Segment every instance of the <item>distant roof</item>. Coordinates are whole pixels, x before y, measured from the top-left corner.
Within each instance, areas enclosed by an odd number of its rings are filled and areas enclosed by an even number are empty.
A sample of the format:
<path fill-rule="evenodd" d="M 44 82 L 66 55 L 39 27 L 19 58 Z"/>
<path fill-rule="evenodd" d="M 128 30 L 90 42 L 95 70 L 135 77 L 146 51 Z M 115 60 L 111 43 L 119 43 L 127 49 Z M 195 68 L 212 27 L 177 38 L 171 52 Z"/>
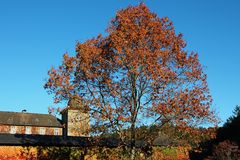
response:
<path fill-rule="evenodd" d="M 23 126 L 30 126 L 49 127 L 62 127 L 61 120 L 52 115 L 48 114 L 27 113 L 25 112 L 6 112 L 0 111 L 0 124 L 10 125 Z"/>

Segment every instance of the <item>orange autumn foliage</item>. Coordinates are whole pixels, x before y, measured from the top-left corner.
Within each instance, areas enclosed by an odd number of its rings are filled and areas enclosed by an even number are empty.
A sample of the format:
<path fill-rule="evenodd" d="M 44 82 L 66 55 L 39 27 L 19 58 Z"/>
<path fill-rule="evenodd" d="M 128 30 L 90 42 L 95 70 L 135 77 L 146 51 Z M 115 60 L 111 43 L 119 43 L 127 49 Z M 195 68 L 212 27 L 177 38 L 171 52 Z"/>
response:
<path fill-rule="evenodd" d="M 27 159 L 35 160 L 37 156 L 37 149 L 33 147 L 32 147 L 27 150 L 25 150 L 27 149 L 21 146 L 0 146 L 0 160 L 29 160 Z"/>
<path fill-rule="evenodd" d="M 117 133 L 121 138 L 125 136 L 122 132 L 124 128 L 131 128 L 131 139 L 135 140 L 135 128 L 143 123 L 143 120 L 149 124 L 156 123 L 171 123 L 180 127 L 195 126 L 207 122 L 213 123 L 217 121 L 214 113 L 210 108 L 212 102 L 212 98 L 209 92 L 206 76 L 200 63 L 198 58 L 198 54 L 193 52 L 190 53 L 185 50 L 186 42 L 182 39 L 183 35 L 175 32 L 173 24 L 168 18 L 160 18 L 149 10 L 146 5 L 142 4 L 136 6 L 130 6 L 117 12 L 116 17 L 112 19 L 111 23 L 107 29 L 108 34 L 105 36 L 100 35 L 95 38 L 90 39 L 82 43 L 77 43 L 76 48 L 76 55 L 71 57 L 68 53 L 64 54 L 62 64 L 57 68 L 50 69 L 48 73 L 49 77 L 44 87 L 49 93 L 54 95 L 56 103 L 67 100 L 73 96 L 78 96 L 85 105 L 86 109 L 90 111 L 92 119 L 92 132 L 101 133 L 108 131 Z"/>

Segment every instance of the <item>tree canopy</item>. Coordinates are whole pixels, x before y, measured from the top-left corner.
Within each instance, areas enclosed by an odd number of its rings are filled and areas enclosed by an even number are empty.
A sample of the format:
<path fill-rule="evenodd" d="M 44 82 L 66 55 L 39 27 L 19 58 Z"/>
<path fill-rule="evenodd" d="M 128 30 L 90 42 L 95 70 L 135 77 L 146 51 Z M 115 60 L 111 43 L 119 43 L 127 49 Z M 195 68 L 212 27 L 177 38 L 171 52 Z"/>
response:
<path fill-rule="evenodd" d="M 127 128 L 131 128 L 131 139 L 135 139 L 135 128 L 142 124 L 150 124 L 157 123 L 161 124 L 168 123 L 181 127 L 194 126 L 207 122 L 215 122 L 216 118 L 214 112 L 210 109 L 212 102 L 212 98 L 209 91 L 207 83 L 207 77 L 199 61 L 198 54 L 193 52 L 189 52 L 185 50 L 186 43 L 183 39 L 183 35 L 176 33 L 172 22 L 167 18 L 159 18 L 156 14 L 151 12 L 145 4 L 141 4 L 137 6 L 130 6 L 117 12 L 115 17 L 111 21 L 108 27 L 106 36 L 99 35 L 96 37 L 76 44 L 76 56 L 71 56 L 67 53 L 64 54 L 62 63 L 59 67 L 50 69 L 48 73 L 49 77 L 44 87 L 49 93 L 54 95 L 56 103 L 70 99 L 77 96 L 82 102 L 87 110 L 90 111 L 92 128 L 94 133 L 101 133 L 107 130 L 117 133 L 122 137 L 126 136 L 122 130 Z"/>

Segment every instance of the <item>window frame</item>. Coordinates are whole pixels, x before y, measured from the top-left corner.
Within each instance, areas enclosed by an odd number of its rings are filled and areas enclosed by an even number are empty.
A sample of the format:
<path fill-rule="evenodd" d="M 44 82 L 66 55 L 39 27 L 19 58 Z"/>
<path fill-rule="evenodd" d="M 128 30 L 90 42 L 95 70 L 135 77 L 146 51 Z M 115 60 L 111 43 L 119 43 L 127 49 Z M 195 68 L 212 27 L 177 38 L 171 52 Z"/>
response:
<path fill-rule="evenodd" d="M 32 134 L 31 127 L 30 126 L 26 126 L 25 130 L 25 134 Z"/>
<path fill-rule="evenodd" d="M 46 128 L 44 127 L 40 127 L 39 130 L 39 134 L 41 135 L 45 135 L 46 133 Z"/>
<path fill-rule="evenodd" d="M 10 126 L 10 134 L 16 134 L 17 129 L 16 126 Z"/>
<path fill-rule="evenodd" d="M 54 135 L 61 135 L 59 133 L 59 129 L 58 128 L 54 128 Z"/>

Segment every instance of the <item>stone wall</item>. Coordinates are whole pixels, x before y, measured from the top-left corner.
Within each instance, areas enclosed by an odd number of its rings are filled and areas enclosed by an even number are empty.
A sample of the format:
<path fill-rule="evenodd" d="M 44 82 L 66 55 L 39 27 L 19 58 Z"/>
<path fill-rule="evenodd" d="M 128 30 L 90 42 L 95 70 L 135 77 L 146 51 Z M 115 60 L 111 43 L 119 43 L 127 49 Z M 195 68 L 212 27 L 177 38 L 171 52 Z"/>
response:
<path fill-rule="evenodd" d="M 84 113 L 79 110 L 73 110 L 69 109 L 68 112 L 68 123 L 67 127 L 68 131 L 68 136 L 89 136 L 90 122 L 90 117 L 89 113 Z"/>
<path fill-rule="evenodd" d="M 46 135 L 62 135 L 62 128 L 48 127 L 44 127 L 28 126 L 16 126 L 4 125 L 0 125 L 0 133 L 17 134 L 29 134 Z"/>

